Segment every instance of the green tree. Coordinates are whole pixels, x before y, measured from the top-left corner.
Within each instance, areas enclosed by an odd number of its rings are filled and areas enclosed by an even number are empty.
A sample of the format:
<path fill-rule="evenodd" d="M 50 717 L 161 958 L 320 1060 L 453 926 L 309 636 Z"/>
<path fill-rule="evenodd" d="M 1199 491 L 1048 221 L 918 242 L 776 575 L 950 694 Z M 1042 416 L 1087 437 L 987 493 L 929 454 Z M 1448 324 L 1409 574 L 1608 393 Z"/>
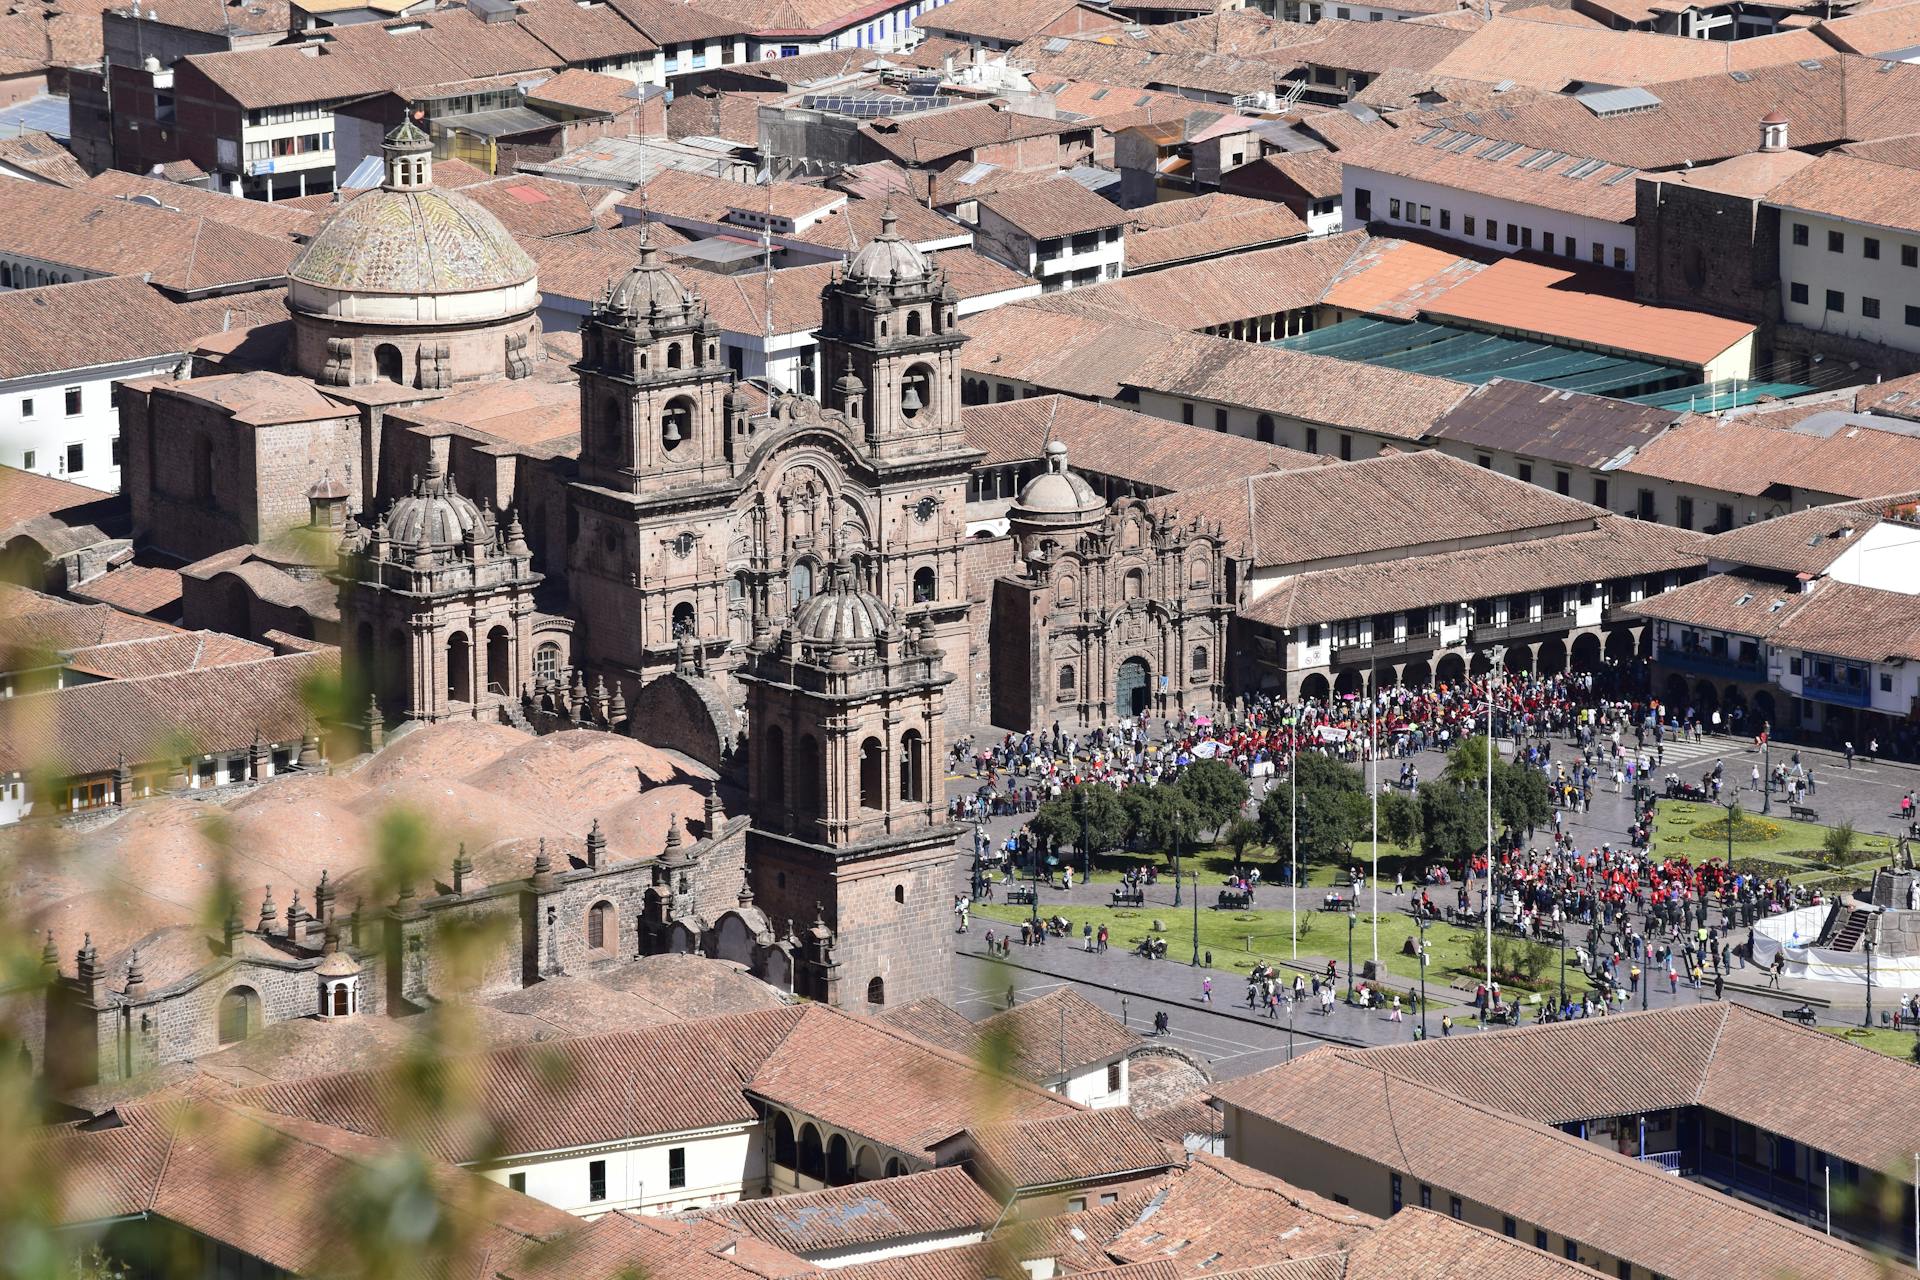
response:
<path fill-rule="evenodd" d="M 1244 816 L 1237 816 L 1227 826 L 1222 836 L 1223 841 L 1234 851 L 1236 868 L 1246 863 L 1247 850 L 1259 839 L 1260 829 L 1256 822 Z"/>
<path fill-rule="evenodd" d="M 1493 792 L 1495 816 L 1499 826 L 1516 831 L 1537 827 L 1549 819 L 1552 807 L 1546 778 L 1540 770 L 1501 759 L 1496 751 L 1494 758 Z M 1439 781 L 1464 790 L 1483 790 L 1486 784 L 1487 741 L 1485 735 L 1476 735 L 1464 740 L 1451 751 Z"/>
<path fill-rule="evenodd" d="M 1090 845 L 1090 853 L 1116 848 L 1128 837 L 1128 815 L 1117 793 L 1105 784 L 1083 782 L 1069 788 L 1040 806 L 1029 826 L 1054 849 L 1070 844 L 1078 848 L 1083 837 L 1082 816 L 1084 811 L 1086 836 Z"/>
<path fill-rule="evenodd" d="M 1128 787 L 1120 797 L 1127 816 L 1129 837 L 1149 850 L 1160 850 L 1172 855 L 1177 845 L 1182 852 L 1192 853 L 1201 827 L 1200 817 L 1190 798 L 1175 784 Z"/>
<path fill-rule="evenodd" d="M 1383 793 L 1379 800 L 1381 835 L 1387 840 L 1406 849 L 1416 848 L 1420 838 L 1421 824 L 1420 806 L 1414 796 L 1398 790 Z"/>
<path fill-rule="evenodd" d="M 1283 858 L 1291 855 L 1296 818 L 1294 811 L 1294 786 L 1298 786 L 1297 825 L 1300 857 L 1310 862 L 1339 862 L 1350 855 L 1352 842 L 1364 828 L 1366 796 L 1360 774 L 1317 752 L 1300 755 L 1294 776 L 1268 791 L 1260 805 L 1259 822 L 1262 834 Z"/>
<path fill-rule="evenodd" d="M 1176 783 L 1191 802 L 1203 826 L 1217 835 L 1224 826 L 1240 815 L 1249 795 L 1249 782 L 1237 767 L 1220 758 L 1195 761 L 1181 773 Z"/>
<path fill-rule="evenodd" d="M 1835 863 L 1845 863 L 1851 861 L 1856 835 L 1854 824 L 1850 821 L 1844 821 L 1838 825 L 1829 829 L 1825 834 L 1822 841 L 1824 854 L 1827 861 Z"/>
<path fill-rule="evenodd" d="M 1486 843 L 1483 808 L 1473 800 L 1470 792 L 1445 781 L 1430 781 L 1421 784 L 1418 793 L 1421 846 L 1424 856 L 1451 861 L 1458 860 L 1463 854 L 1483 849 Z"/>

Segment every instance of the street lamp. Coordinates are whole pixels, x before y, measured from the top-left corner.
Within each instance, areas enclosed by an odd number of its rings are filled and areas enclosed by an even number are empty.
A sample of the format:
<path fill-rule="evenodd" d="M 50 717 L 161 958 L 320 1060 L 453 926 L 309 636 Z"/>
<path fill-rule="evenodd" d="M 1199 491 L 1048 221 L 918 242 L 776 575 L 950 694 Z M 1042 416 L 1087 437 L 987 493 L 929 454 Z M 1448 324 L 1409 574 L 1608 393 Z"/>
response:
<path fill-rule="evenodd" d="M 1485 954 L 1486 988 L 1490 996 L 1493 986 L 1493 902 L 1494 892 L 1493 779 L 1495 754 L 1494 741 L 1494 719 L 1495 715 L 1494 692 L 1496 677 L 1503 668 L 1506 646 L 1496 645 L 1488 649 L 1489 663 L 1487 687 L 1486 746 L 1486 832 L 1487 890 L 1485 896 Z"/>
<path fill-rule="evenodd" d="M 1864 1026 L 1868 1028 L 1872 1027 L 1872 996 L 1873 986 L 1872 963 L 1873 955 L 1876 948 L 1877 922 L 1882 908 L 1875 906 L 1870 916 L 1864 942 L 1864 948 L 1866 956 L 1866 1006 Z"/>
<path fill-rule="evenodd" d="M 1172 905 L 1177 908 L 1182 905 L 1181 890 L 1180 849 L 1180 833 L 1176 822 L 1175 828 L 1172 833 L 1173 845 L 1172 855 L 1174 884 L 1175 892 Z"/>
<path fill-rule="evenodd" d="M 1566 954 L 1567 940 L 1566 936 L 1567 928 L 1571 920 L 1561 921 L 1560 936 L 1560 964 L 1559 997 L 1560 1011 L 1564 1012 L 1567 1006 L 1566 973 Z"/>
<path fill-rule="evenodd" d="M 1347 995 L 1350 1004 L 1353 994 L 1353 947 L 1354 933 L 1357 927 L 1357 912 L 1350 912 L 1348 918 L 1349 929 L 1348 948 Z"/>
<path fill-rule="evenodd" d="M 1763 761 L 1762 770 L 1763 814 L 1770 813 L 1771 791 L 1770 748 L 1770 737 L 1763 737 L 1761 744 Z"/>
<path fill-rule="evenodd" d="M 1198 871 L 1193 871 L 1192 875 L 1194 886 L 1192 897 L 1193 925 L 1193 948 L 1192 967 L 1198 967 L 1200 963 L 1199 932 L 1199 917 L 1198 912 L 1200 897 Z"/>
<path fill-rule="evenodd" d="M 1042 850 L 1045 842 L 1036 842 L 1033 855 L 1031 877 L 1030 920 L 1036 931 L 1041 923 L 1037 912 L 1038 890 L 1041 864 L 1044 856 Z"/>
<path fill-rule="evenodd" d="M 1289 878 L 1292 900 L 1290 913 L 1291 957 L 1297 960 L 1298 907 L 1298 891 L 1299 885 L 1297 847 L 1297 793 L 1298 789 L 1297 766 L 1299 752 L 1298 729 L 1296 723 L 1289 751 L 1290 831 L 1289 851 L 1290 865 Z"/>
<path fill-rule="evenodd" d="M 1429 922 L 1424 910 L 1415 917 L 1420 937 L 1419 949 L 1420 981 L 1420 1038 L 1424 1041 L 1427 1036 L 1427 1008 L 1426 975 L 1429 958 L 1427 949 L 1426 932 Z"/>
<path fill-rule="evenodd" d="M 1294 1002 L 1290 997 L 1287 1001 L 1287 1036 L 1286 1061 L 1290 1062 L 1293 1050 L 1293 1034 Z"/>
<path fill-rule="evenodd" d="M 1074 806 L 1082 828 L 1080 846 L 1082 857 L 1082 877 L 1083 883 L 1090 881 L 1091 876 L 1090 855 L 1090 824 L 1084 786 L 1076 789 L 1074 795 Z"/>

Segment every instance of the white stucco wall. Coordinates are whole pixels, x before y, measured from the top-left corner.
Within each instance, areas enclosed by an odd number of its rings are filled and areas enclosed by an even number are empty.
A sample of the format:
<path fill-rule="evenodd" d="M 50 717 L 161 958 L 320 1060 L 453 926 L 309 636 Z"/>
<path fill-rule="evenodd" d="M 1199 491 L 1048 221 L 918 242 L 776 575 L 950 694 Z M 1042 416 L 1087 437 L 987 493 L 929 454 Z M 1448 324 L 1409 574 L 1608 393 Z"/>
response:
<path fill-rule="evenodd" d="M 1631 271 L 1634 264 L 1634 232 L 1631 224 L 1584 216 L 1349 165 L 1343 168 L 1343 214 L 1347 226 L 1360 226 L 1363 221 L 1357 211 L 1357 190 L 1369 191 L 1372 220 L 1390 226 L 1414 226 L 1440 236 L 1503 252 L 1515 252 L 1529 246 L 1508 241 L 1510 226 L 1531 230 L 1531 250 L 1544 251 L 1546 234 L 1554 236 L 1554 254 L 1592 264 L 1594 243 L 1602 245 L 1602 265 Z M 1576 255 L 1568 255 L 1564 248 L 1570 238 L 1579 247 Z M 1487 238 L 1489 221 L 1498 225 L 1498 239 Z M 1401 201 L 1400 216 L 1392 216 L 1392 200 Z M 1430 210 L 1424 223 L 1418 214 L 1421 206 Z M 1473 218 L 1474 232 L 1467 234 L 1466 219 Z M 1617 261 L 1616 250 L 1625 256 Z"/>
<path fill-rule="evenodd" d="M 514 1174 L 525 1175 L 524 1193 L 568 1212 L 589 1217 L 620 1209 L 666 1212 L 736 1201 L 747 1184 L 757 1184 L 765 1177 L 765 1153 L 758 1125 L 745 1125 L 718 1129 L 648 1136 L 598 1147 L 521 1154 L 478 1170 L 501 1185 L 512 1185 Z M 669 1187 L 669 1152 L 682 1147 L 686 1154 L 685 1186 Z M 597 1160 L 606 1162 L 606 1198 L 591 1200 L 591 1165 Z"/>
<path fill-rule="evenodd" d="M 1781 209 L 1779 237 L 1782 319 L 1791 324 L 1910 351 L 1920 351 L 1920 266 L 1903 266 L 1906 251 L 1912 251 L 1920 265 L 1920 236 L 1876 225 Z M 1864 315 L 1864 298 L 1879 302 L 1878 318 Z M 1828 290 L 1841 294 L 1839 310 L 1826 307 Z M 1879 258 L 1866 257 L 1867 240 L 1878 240 Z M 1795 227 L 1806 227 L 1806 245 L 1794 244 Z M 1828 248 L 1830 231 L 1842 237 L 1838 253 Z M 1795 284 L 1805 287 L 1805 302 L 1795 301 Z"/>

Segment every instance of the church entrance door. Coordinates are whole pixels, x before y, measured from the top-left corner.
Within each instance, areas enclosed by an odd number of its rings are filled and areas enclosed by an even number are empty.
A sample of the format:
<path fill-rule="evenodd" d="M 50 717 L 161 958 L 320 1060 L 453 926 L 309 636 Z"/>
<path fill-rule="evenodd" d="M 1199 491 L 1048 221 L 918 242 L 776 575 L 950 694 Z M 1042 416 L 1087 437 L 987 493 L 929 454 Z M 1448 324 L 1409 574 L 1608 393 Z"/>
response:
<path fill-rule="evenodd" d="M 1120 663 L 1116 681 L 1115 708 L 1122 716 L 1138 716 L 1148 710 L 1150 671 L 1145 660 L 1138 657 L 1131 657 Z"/>

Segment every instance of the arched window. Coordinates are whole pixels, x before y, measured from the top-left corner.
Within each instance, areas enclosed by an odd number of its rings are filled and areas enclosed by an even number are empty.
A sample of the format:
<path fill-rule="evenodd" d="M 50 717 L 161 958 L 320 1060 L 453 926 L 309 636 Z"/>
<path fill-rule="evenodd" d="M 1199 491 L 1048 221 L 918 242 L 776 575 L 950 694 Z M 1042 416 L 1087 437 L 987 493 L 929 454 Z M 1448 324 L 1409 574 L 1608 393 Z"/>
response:
<path fill-rule="evenodd" d="M 350 988 L 348 983 L 342 982 L 333 985 L 331 990 L 332 1004 L 331 1014 L 336 1017 L 346 1016 L 351 1012 L 350 999 Z"/>
<path fill-rule="evenodd" d="M 1076 687 L 1076 670 L 1072 664 L 1065 664 L 1060 669 L 1058 685 L 1062 692 L 1072 692 Z"/>
<path fill-rule="evenodd" d="M 237 987 L 225 993 L 221 998 L 218 1011 L 218 1040 L 222 1045 L 237 1043 L 246 1039 L 258 1028 L 260 1003 L 258 993 L 252 987 Z"/>
<path fill-rule="evenodd" d="M 592 950 L 608 950 L 617 936 L 614 908 L 610 902 L 602 901 L 594 904 L 589 910 L 586 923 L 587 945 Z"/>
<path fill-rule="evenodd" d="M 1210 572 L 1208 561 L 1203 558 L 1195 558 L 1192 563 L 1190 571 L 1190 582 L 1192 586 L 1202 587 L 1208 584 Z"/>
<path fill-rule="evenodd" d="M 885 1002 L 885 991 L 883 979 L 877 976 L 871 979 L 867 987 L 867 1003 L 874 1006 L 882 1006 Z"/>
<path fill-rule="evenodd" d="M 901 408 L 903 416 L 909 419 L 917 418 L 931 403 L 932 377 L 931 372 L 926 365 L 915 365 L 906 372 L 901 381 Z"/>
<path fill-rule="evenodd" d="M 904 905 L 906 901 L 906 893 L 905 886 L 897 883 L 894 889 L 893 894 L 896 904 Z"/>
<path fill-rule="evenodd" d="M 399 348 L 393 344 L 384 343 L 377 346 L 374 353 L 376 374 L 380 379 L 395 383 L 404 383 L 403 358 Z"/>
<path fill-rule="evenodd" d="M 548 641 L 540 644 L 536 649 L 533 659 L 533 673 L 536 680 L 548 680 L 557 679 L 560 665 L 560 647 L 556 642 Z"/>
<path fill-rule="evenodd" d="M 503 696 L 514 694 L 516 681 L 511 670 L 509 633 L 504 626 L 496 626 L 489 631 L 487 642 L 487 680 L 489 693 Z"/>
<path fill-rule="evenodd" d="M 674 606 L 671 618 L 671 634 L 676 641 L 682 638 L 692 638 L 695 634 L 695 610 L 690 602 L 682 602 Z"/>
<path fill-rule="evenodd" d="M 1060 577 L 1057 581 L 1056 592 L 1057 600 L 1064 603 L 1074 601 L 1076 587 L 1074 578 L 1070 575 Z"/>
<path fill-rule="evenodd" d="M 616 458 L 623 451 L 624 439 L 625 410 L 619 398 L 610 396 L 603 403 L 600 432 L 600 444 L 603 451 Z"/>
<path fill-rule="evenodd" d="M 668 403 L 662 413 L 661 442 L 663 450 L 671 454 L 685 441 L 690 438 L 693 419 L 694 402 L 684 397 L 678 397 Z"/>
<path fill-rule="evenodd" d="M 796 799 L 796 808 L 804 815 L 812 816 L 820 813 L 824 797 L 824 791 L 820 749 L 817 739 L 812 734 L 804 734 L 796 745 L 794 773 L 799 790 Z"/>
<path fill-rule="evenodd" d="M 911 336 L 920 336 L 922 332 L 922 322 L 918 311 L 908 311 L 906 318 L 906 335 Z"/>
<path fill-rule="evenodd" d="M 448 640 L 446 648 L 447 668 L 447 696 L 449 700 L 459 702 L 472 702 L 472 673 L 470 655 L 471 644 L 465 632 L 455 632 Z"/>
<path fill-rule="evenodd" d="M 775 1111 L 772 1124 L 773 1135 L 773 1154 L 775 1163 L 788 1168 L 794 1168 L 797 1160 L 797 1145 L 792 1122 L 783 1111 Z"/>
<path fill-rule="evenodd" d="M 1263 413 L 1258 416 L 1256 422 L 1256 436 L 1259 441 L 1269 443 L 1275 443 L 1275 426 L 1273 418 L 1269 415 Z"/>
<path fill-rule="evenodd" d="M 883 750 L 878 739 L 870 737 L 862 742 L 860 750 L 860 806 L 865 809 L 878 810 L 884 807 L 882 787 Z"/>
<path fill-rule="evenodd" d="M 784 802 L 786 795 L 786 768 L 784 734 L 779 725 L 768 725 L 765 731 L 765 748 L 762 759 L 764 785 L 769 799 L 777 803 Z"/>
<path fill-rule="evenodd" d="M 1191 653 L 1191 670 L 1196 673 L 1201 673 L 1209 670 L 1209 657 L 1207 648 L 1203 646 L 1195 646 Z"/>
<path fill-rule="evenodd" d="M 666 368 L 671 369 L 678 369 L 682 367 L 682 350 L 678 341 L 667 344 L 666 353 Z"/>
<path fill-rule="evenodd" d="M 794 564 L 790 573 L 790 607 L 796 606 L 809 598 L 813 593 L 813 569 L 809 562 L 801 561 Z"/>
<path fill-rule="evenodd" d="M 901 756 L 899 765 L 900 785 L 900 800 L 918 802 L 926 799 L 926 778 L 927 768 L 925 739 L 917 729 L 908 729 L 901 737 Z"/>
<path fill-rule="evenodd" d="M 1144 595 L 1144 573 L 1138 568 L 1127 571 L 1125 575 L 1123 585 L 1123 591 L 1124 599 L 1131 601 L 1142 599 Z"/>
<path fill-rule="evenodd" d="M 913 602 L 917 604 L 931 602 L 935 595 L 935 577 L 932 567 L 921 567 L 915 571 L 913 579 Z"/>

